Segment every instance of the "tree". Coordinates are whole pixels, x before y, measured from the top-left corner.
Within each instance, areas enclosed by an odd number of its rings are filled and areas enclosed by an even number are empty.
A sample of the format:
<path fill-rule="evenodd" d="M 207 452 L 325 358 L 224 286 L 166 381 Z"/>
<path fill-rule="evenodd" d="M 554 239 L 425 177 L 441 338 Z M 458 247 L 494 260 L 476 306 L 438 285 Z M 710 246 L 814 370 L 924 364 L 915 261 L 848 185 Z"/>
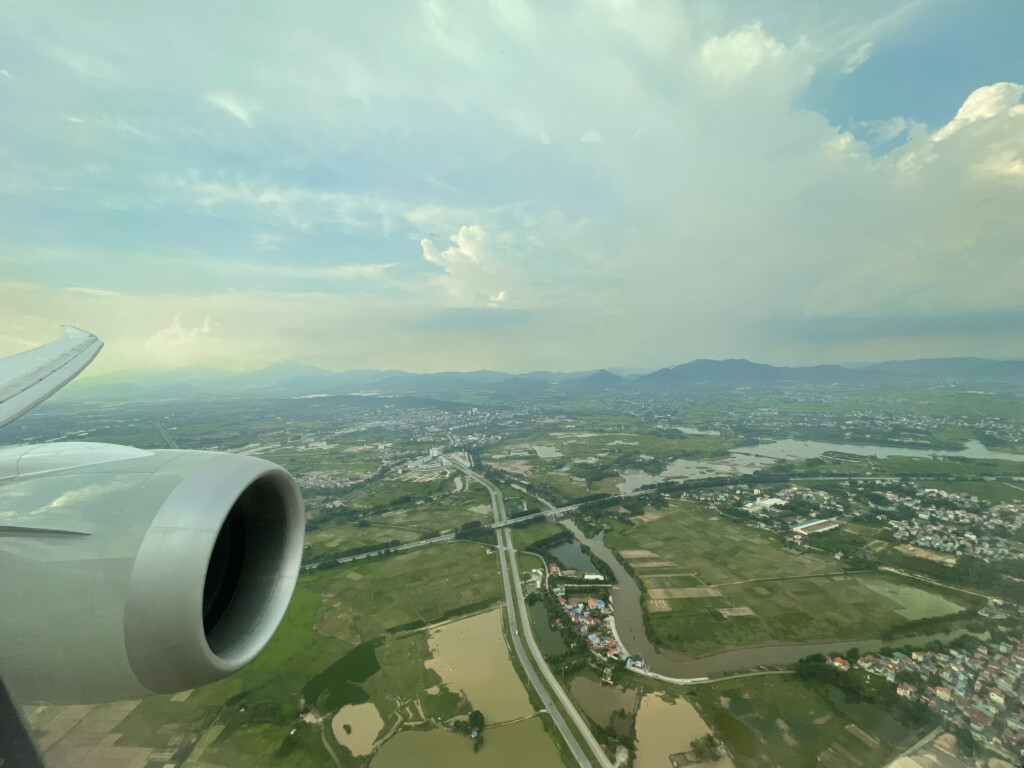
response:
<path fill-rule="evenodd" d="M 469 714 L 468 722 L 471 730 L 479 732 L 483 730 L 485 722 L 482 713 L 478 710 L 474 710 Z"/>
<path fill-rule="evenodd" d="M 713 761 L 717 761 L 719 758 L 716 739 L 710 733 L 692 741 L 690 744 L 694 759 L 698 762 Z"/>

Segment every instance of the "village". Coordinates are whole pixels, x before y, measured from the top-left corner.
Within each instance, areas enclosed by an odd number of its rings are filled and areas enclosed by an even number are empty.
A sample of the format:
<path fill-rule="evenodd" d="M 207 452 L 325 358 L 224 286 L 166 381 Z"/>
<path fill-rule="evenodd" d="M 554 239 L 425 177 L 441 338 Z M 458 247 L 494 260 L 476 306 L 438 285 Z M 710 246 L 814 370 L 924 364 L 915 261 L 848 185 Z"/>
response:
<path fill-rule="evenodd" d="M 614 612 L 610 601 L 600 597 L 585 595 L 575 598 L 576 592 L 567 593 L 566 586 L 556 585 L 551 590 L 563 615 L 554 618 L 554 626 L 560 630 L 564 628 L 584 639 L 591 653 L 601 661 L 622 662 L 627 668 L 645 671 L 650 668 L 640 655 L 630 655 L 627 650 L 621 647 L 615 636 L 612 624 Z M 561 569 L 556 563 L 548 563 L 547 572 L 548 577 L 566 577 L 592 583 L 602 583 L 604 579 L 603 575 L 591 573 L 579 573 L 573 569 Z M 536 589 L 542 588 L 544 573 L 539 569 L 532 569 L 531 574 Z M 604 677 L 610 682 L 611 668 L 606 668 Z"/>
<path fill-rule="evenodd" d="M 744 517 L 760 527 L 779 532 L 790 544 L 807 547 L 809 536 L 834 530 L 846 522 L 866 523 L 875 527 L 878 536 L 890 539 L 907 553 L 953 566 L 957 556 L 971 556 L 987 562 L 1003 560 L 1024 560 L 1024 504 L 1016 502 L 992 503 L 970 494 L 918 486 L 908 480 L 850 479 L 836 482 L 830 491 L 794 484 L 772 491 L 744 484 L 711 492 L 703 490 L 685 492 L 682 497 L 701 501 L 728 514 Z"/>
<path fill-rule="evenodd" d="M 838 655 L 826 657 L 826 663 L 842 672 L 858 669 L 869 675 L 879 677 L 896 687 L 896 694 L 903 699 L 920 702 L 943 717 L 948 727 L 968 729 L 976 741 L 995 751 L 1018 757 L 1024 756 L 1024 709 L 1020 700 L 1024 689 L 1024 640 L 1005 640 L 1000 642 L 977 642 L 973 650 L 950 648 L 942 651 L 914 650 L 907 654 L 898 650 L 887 654 L 862 655 L 853 661 Z"/>

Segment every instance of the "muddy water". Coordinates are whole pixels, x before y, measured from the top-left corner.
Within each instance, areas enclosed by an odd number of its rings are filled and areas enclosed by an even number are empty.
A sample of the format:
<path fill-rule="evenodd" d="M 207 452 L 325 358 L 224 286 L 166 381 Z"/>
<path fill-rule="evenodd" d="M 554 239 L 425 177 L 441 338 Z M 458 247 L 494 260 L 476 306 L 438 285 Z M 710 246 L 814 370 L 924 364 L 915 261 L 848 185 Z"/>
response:
<path fill-rule="evenodd" d="M 433 658 L 425 662 L 426 666 L 437 672 L 452 691 L 462 691 L 476 709 L 482 712 L 487 722 L 496 723 L 523 717 L 533 712 L 526 692 L 514 669 L 502 633 L 500 608 L 447 624 L 431 632 L 428 642 Z"/>
<path fill-rule="evenodd" d="M 680 696 L 671 705 L 656 694 L 647 694 L 643 699 L 637 715 L 636 726 L 637 753 L 633 768 L 662 768 L 669 764 L 669 755 L 689 751 L 691 742 L 711 731 L 691 704 Z M 698 766 L 713 765 L 723 768 L 732 768 L 733 764 L 727 757 L 716 762 L 693 764 Z"/>
<path fill-rule="evenodd" d="M 588 674 L 583 674 L 573 679 L 570 686 L 572 697 L 592 720 L 602 726 L 607 726 L 616 710 L 623 709 L 628 713 L 632 712 L 635 705 L 636 693 L 631 690 L 623 690 L 615 686 L 602 683 Z"/>
<path fill-rule="evenodd" d="M 384 725 L 383 721 L 374 704 L 368 702 L 363 704 L 343 706 L 330 722 L 334 736 L 338 743 L 346 747 L 356 756 L 366 755 L 370 753 L 376 739 Z M 346 732 L 346 724 L 351 732 Z"/>
<path fill-rule="evenodd" d="M 448 768 L 465 765 L 481 768 L 561 768 L 563 764 L 557 750 L 538 719 L 533 718 L 510 725 L 484 729 L 485 741 L 480 751 L 474 754 L 470 738 L 447 730 L 405 731 L 399 733 L 384 744 L 371 761 L 371 768 Z"/>

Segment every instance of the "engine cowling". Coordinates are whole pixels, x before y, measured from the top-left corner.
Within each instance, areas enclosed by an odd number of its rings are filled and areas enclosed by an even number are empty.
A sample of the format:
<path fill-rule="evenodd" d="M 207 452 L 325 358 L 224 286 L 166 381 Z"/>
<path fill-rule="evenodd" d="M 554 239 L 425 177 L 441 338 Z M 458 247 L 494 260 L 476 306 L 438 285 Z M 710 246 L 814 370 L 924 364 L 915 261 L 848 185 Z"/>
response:
<path fill-rule="evenodd" d="M 278 465 L 255 457 L 209 452 L 169 450 L 151 451 L 92 443 L 60 443 L 0 450 L 0 673 L 18 700 L 63 703 L 96 702 L 190 689 L 230 675 L 256 657 L 277 629 L 294 589 L 303 549 L 304 521 L 302 498 L 294 479 Z"/>

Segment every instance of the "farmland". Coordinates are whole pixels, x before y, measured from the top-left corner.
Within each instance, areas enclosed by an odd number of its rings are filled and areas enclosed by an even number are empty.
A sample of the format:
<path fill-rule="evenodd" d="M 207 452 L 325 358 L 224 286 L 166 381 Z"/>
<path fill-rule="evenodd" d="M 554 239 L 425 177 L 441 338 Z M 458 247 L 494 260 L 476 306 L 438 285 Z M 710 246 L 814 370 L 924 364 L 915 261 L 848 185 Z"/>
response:
<path fill-rule="evenodd" d="M 604 539 L 627 561 L 644 590 L 648 630 L 658 644 L 689 654 L 702 654 L 729 647 L 850 638 L 873 638 L 911 620 L 957 613 L 970 604 L 960 595 L 891 574 L 844 572 L 834 559 L 785 550 L 768 532 L 726 521 L 696 503 L 675 503 L 658 519 L 632 526 L 618 521 Z"/>
<path fill-rule="evenodd" d="M 254 662 L 232 677 L 184 695 L 154 697 L 127 705 L 100 705 L 83 721 L 81 708 L 42 708 L 29 717 L 42 744 L 58 742 L 48 760 L 55 766 L 75 764 L 74 752 L 62 752 L 57 728 L 65 711 L 84 727 L 95 729 L 102 722 L 116 740 L 113 755 L 162 755 L 161 762 L 199 752 L 204 764 L 231 766 L 249 764 L 328 768 L 334 765 L 323 746 L 325 739 L 346 767 L 363 764 L 336 740 L 330 723 L 339 709 L 353 722 L 375 732 L 358 734 L 358 740 L 344 739 L 360 750 L 402 724 L 448 719 L 474 705 L 460 690 L 451 690 L 430 666 L 433 662 L 426 631 L 414 628 L 497 601 L 501 587 L 495 560 L 483 546 L 467 543 L 428 546 L 405 554 L 324 571 L 300 580 L 287 614 L 270 644 Z M 537 754 L 558 754 L 538 723 L 520 732 L 541 739 Z M 489 651 L 508 657 L 501 639 L 486 644 Z M 458 668 L 458 659 L 447 658 L 446 665 Z"/>
<path fill-rule="evenodd" d="M 826 764 L 883 765 L 899 751 L 915 740 L 917 734 L 899 723 L 883 709 L 871 704 L 846 701 L 840 691 L 830 687 L 814 687 L 788 676 L 769 676 L 694 688 L 690 694 L 707 722 L 713 725 L 730 748 L 739 768 L 812 768 L 819 765 L 819 755 Z"/>

